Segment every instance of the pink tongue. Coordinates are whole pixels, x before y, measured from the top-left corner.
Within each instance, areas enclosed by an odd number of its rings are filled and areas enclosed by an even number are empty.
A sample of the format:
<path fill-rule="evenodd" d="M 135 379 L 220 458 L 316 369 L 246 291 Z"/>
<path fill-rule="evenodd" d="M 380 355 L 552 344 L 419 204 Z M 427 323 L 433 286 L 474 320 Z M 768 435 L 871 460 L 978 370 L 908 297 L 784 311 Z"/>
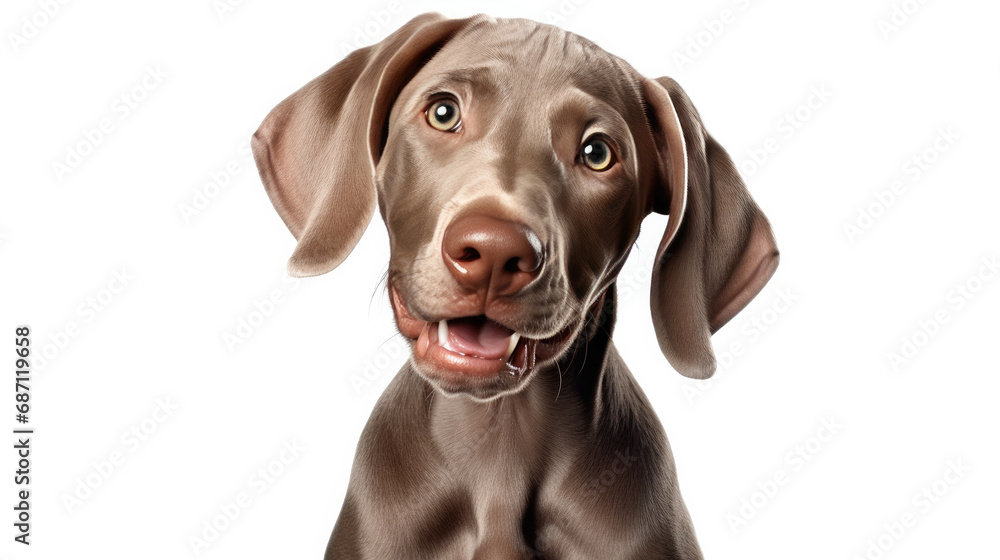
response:
<path fill-rule="evenodd" d="M 449 346 L 454 350 L 467 355 L 471 355 L 486 359 L 502 359 L 506 353 L 513 331 L 486 319 L 479 318 L 448 320 L 449 337 Z"/>

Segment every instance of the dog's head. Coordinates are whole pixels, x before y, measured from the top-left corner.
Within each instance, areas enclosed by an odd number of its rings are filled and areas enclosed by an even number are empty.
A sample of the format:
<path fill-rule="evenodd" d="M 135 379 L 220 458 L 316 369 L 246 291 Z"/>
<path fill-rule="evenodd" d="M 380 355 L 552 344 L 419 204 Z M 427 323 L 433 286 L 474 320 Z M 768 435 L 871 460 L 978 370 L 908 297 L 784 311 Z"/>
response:
<path fill-rule="evenodd" d="M 412 20 L 377 45 L 358 50 L 275 107 L 253 137 L 253 152 L 268 195 L 298 242 L 288 266 L 292 276 L 312 276 L 338 267 L 359 240 L 377 205 L 388 228 L 391 253 L 387 285 L 400 332 L 412 341 L 414 367 L 441 390 L 486 399 L 522 388 L 534 370 L 558 360 L 582 331 L 589 310 L 602 301 L 636 240 L 642 219 L 652 211 L 670 215 L 656 256 L 651 295 L 653 321 L 663 354 L 686 377 L 707 378 L 716 370 L 710 337 L 758 293 L 777 267 L 778 255 L 769 223 L 751 199 L 728 154 L 708 135 L 684 91 L 669 77 L 651 81 L 591 42 L 557 28 L 524 20 L 500 20 L 482 16 L 458 20 L 427 13 Z"/>

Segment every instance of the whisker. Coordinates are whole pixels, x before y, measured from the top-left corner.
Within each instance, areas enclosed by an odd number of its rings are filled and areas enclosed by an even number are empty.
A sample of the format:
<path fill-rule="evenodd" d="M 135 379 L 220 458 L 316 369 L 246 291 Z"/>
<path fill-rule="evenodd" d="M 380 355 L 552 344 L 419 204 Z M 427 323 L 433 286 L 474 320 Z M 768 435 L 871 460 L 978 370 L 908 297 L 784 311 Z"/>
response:
<path fill-rule="evenodd" d="M 559 383 L 556 396 L 553 402 L 557 402 L 559 397 L 561 393 L 562 381 L 563 381 L 562 376 L 562 372 L 558 362 L 555 363 L 558 373 Z"/>
<path fill-rule="evenodd" d="M 388 265 L 386 265 L 386 269 L 381 276 L 379 281 L 376 283 L 369 301 L 368 314 L 370 318 L 372 310 L 372 305 L 374 301 L 376 295 L 379 291 L 380 287 L 388 293 Z"/>

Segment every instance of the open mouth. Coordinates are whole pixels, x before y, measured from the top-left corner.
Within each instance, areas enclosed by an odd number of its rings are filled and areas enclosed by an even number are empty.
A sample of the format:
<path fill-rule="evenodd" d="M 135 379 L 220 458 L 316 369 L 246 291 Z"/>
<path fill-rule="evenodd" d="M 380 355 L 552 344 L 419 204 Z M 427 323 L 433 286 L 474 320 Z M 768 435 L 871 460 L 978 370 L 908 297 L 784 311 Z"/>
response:
<path fill-rule="evenodd" d="M 508 360 L 512 355 L 520 338 L 519 334 L 489 319 L 484 315 L 469 317 L 452 319 L 451 324 L 445 319 L 437 322 L 437 343 L 450 352 L 482 359 L 499 359 Z M 429 333 L 433 329 L 432 324 L 427 324 L 418 341 L 422 345 L 429 345 L 432 341 Z"/>
<path fill-rule="evenodd" d="M 456 317 L 429 322 L 414 318 L 406 308 L 398 291 L 390 287 L 392 305 L 400 332 L 414 342 L 414 356 L 421 366 L 428 366 L 433 374 L 459 380 L 466 378 L 482 378 L 503 375 L 522 377 L 531 371 L 535 365 L 556 355 L 561 351 L 573 329 L 569 327 L 547 339 L 534 339 L 523 335 L 484 315 Z"/>

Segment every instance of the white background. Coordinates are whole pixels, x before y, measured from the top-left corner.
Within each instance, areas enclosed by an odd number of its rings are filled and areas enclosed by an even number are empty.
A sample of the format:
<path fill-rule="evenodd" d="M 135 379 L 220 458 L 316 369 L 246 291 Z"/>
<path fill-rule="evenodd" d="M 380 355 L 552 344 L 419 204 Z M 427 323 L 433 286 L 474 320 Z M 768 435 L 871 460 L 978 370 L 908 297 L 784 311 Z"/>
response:
<path fill-rule="evenodd" d="M 656 347 L 648 311 L 648 266 L 665 221 L 651 217 L 625 272 L 616 341 L 671 437 L 684 495 L 707 558 L 996 558 L 1000 459 L 997 442 L 999 276 L 981 263 L 1000 256 L 996 161 L 1000 78 L 996 2 L 889 0 L 810 3 L 787 0 L 641 3 L 627 1 L 473 2 L 400 0 L 398 13 L 388 13 L 389 2 L 246 1 L 221 14 L 217 2 L 71 2 L 43 17 L 45 2 L 10 0 L 2 7 L 2 178 L 0 190 L 0 350 L 4 375 L 13 376 L 14 326 L 31 324 L 33 349 L 50 355 L 32 382 L 32 546 L 14 543 L 13 435 L 3 442 L 2 550 L 9 558 L 195 558 L 191 541 L 242 492 L 251 502 L 199 552 L 202 558 L 320 558 L 340 507 L 358 435 L 379 394 L 405 358 L 380 281 L 389 254 L 384 226 L 376 219 L 347 263 L 324 277 L 290 282 L 283 273 L 294 242 L 265 195 L 244 143 L 274 104 L 342 58 L 347 44 L 377 41 L 416 14 L 434 10 L 456 17 L 480 12 L 550 21 L 593 40 L 649 76 L 672 75 L 687 89 L 710 131 L 739 161 L 753 195 L 772 222 L 783 257 L 778 272 L 757 299 L 714 338 L 723 367 L 711 383 L 694 383 L 674 373 Z M 0 398 L 3 427 L 15 428 L 11 380 Z M 82 143 L 86 156 L 66 174 L 53 168 Z M 225 337 L 249 319 L 259 324 L 241 343 L 227 345 Z M 906 339 L 920 345 L 902 365 L 891 361 Z M 114 127 L 89 150 L 85 144 L 104 118 Z M 282 473 L 264 484 L 256 471 L 269 467 Z M 909 513 L 913 526 L 893 526 Z M 277 289 L 279 304 L 262 304 Z M 270 311 L 261 323 L 254 304 Z M 934 140 L 950 129 L 951 143 Z"/>

